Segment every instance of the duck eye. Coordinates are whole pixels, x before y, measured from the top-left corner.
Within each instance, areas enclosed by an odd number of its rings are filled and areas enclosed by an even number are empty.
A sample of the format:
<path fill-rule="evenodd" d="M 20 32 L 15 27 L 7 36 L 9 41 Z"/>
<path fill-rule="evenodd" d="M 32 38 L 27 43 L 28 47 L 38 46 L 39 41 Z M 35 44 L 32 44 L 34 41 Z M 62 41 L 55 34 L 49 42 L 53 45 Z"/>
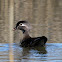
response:
<path fill-rule="evenodd" d="M 21 23 L 20 25 L 22 25 Z"/>
<path fill-rule="evenodd" d="M 27 26 L 24 24 L 19 24 L 19 26 Z"/>
<path fill-rule="evenodd" d="M 22 27 L 22 24 L 18 24 L 21 25 Z"/>

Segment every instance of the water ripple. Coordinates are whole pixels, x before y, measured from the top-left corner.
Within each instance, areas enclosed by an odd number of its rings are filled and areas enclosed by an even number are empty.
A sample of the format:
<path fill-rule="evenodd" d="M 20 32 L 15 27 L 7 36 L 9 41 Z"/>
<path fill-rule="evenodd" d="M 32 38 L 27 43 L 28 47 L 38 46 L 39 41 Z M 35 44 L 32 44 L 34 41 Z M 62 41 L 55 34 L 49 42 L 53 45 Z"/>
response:
<path fill-rule="evenodd" d="M 42 47 L 30 48 L 23 48 L 18 45 L 14 43 L 12 47 L 13 48 L 14 62 L 62 62 L 62 43 L 48 43 L 47 42 L 46 47 Z M 10 61 L 9 58 L 9 44 L 0 43 L 0 62 L 9 62 Z"/>

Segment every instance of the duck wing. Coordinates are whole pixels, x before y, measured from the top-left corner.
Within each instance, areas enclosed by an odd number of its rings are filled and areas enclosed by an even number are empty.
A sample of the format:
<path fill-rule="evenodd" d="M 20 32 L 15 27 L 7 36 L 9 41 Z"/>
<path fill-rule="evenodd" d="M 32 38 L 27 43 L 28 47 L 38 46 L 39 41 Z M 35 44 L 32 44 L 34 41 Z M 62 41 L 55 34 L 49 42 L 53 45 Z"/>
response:
<path fill-rule="evenodd" d="M 31 46 L 44 46 L 47 41 L 47 38 L 45 36 L 41 36 L 43 37 L 32 38 L 31 43 L 30 41 Z"/>
<path fill-rule="evenodd" d="M 44 46 L 47 41 L 47 38 L 44 36 L 41 37 L 31 38 L 26 39 L 21 42 L 21 46 L 24 47 L 29 47 L 40 46 Z"/>

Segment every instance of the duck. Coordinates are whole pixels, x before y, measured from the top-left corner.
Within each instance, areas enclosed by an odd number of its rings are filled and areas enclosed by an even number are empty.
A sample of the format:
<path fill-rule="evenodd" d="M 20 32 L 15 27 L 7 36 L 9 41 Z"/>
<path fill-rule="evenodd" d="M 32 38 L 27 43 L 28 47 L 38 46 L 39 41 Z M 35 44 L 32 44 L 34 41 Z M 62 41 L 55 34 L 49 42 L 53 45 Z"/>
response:
<path fill-rule="evenodd" d="M 19 21 L 17 22 L 15 27 L 14 30 L 21 30 L 23 34 L 23 38 L 22 41 L 19 42 L 21 43 L 20 46 L 23 47 L 30 47 L 41 46 L 45 46 L 45 45 L 47 41 L 47 37 L 43 36 L 39 37 L 31 37 L 29 34 L 29 32 L 32 28 L 31 24 L 27 21 L 21 20 L 23 21 Z"/>

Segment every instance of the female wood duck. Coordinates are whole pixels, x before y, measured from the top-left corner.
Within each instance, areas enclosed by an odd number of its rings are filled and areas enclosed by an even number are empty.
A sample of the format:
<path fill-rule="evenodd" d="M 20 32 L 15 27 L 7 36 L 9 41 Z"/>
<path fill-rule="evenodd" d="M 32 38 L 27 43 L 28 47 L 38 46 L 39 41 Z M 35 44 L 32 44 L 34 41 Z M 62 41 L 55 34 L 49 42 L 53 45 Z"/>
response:
<path fill-rule="evenodd" d="M 16 30 L 21 30 L 22 31 L 24 36 L 22 41 L 21 44 L 22 47 L 30 47 L 41 46 L 45 46 L 46 42 L 47 42 L 47 38 L 45 36 L 32 38 L 31 36 L 30 38 L 29 32 L 31 28 L 30 24 L 26 21 L 20 21 L 16 24 L 16 28 L 15 26 L 14 30 L 18 29 Z"/>

